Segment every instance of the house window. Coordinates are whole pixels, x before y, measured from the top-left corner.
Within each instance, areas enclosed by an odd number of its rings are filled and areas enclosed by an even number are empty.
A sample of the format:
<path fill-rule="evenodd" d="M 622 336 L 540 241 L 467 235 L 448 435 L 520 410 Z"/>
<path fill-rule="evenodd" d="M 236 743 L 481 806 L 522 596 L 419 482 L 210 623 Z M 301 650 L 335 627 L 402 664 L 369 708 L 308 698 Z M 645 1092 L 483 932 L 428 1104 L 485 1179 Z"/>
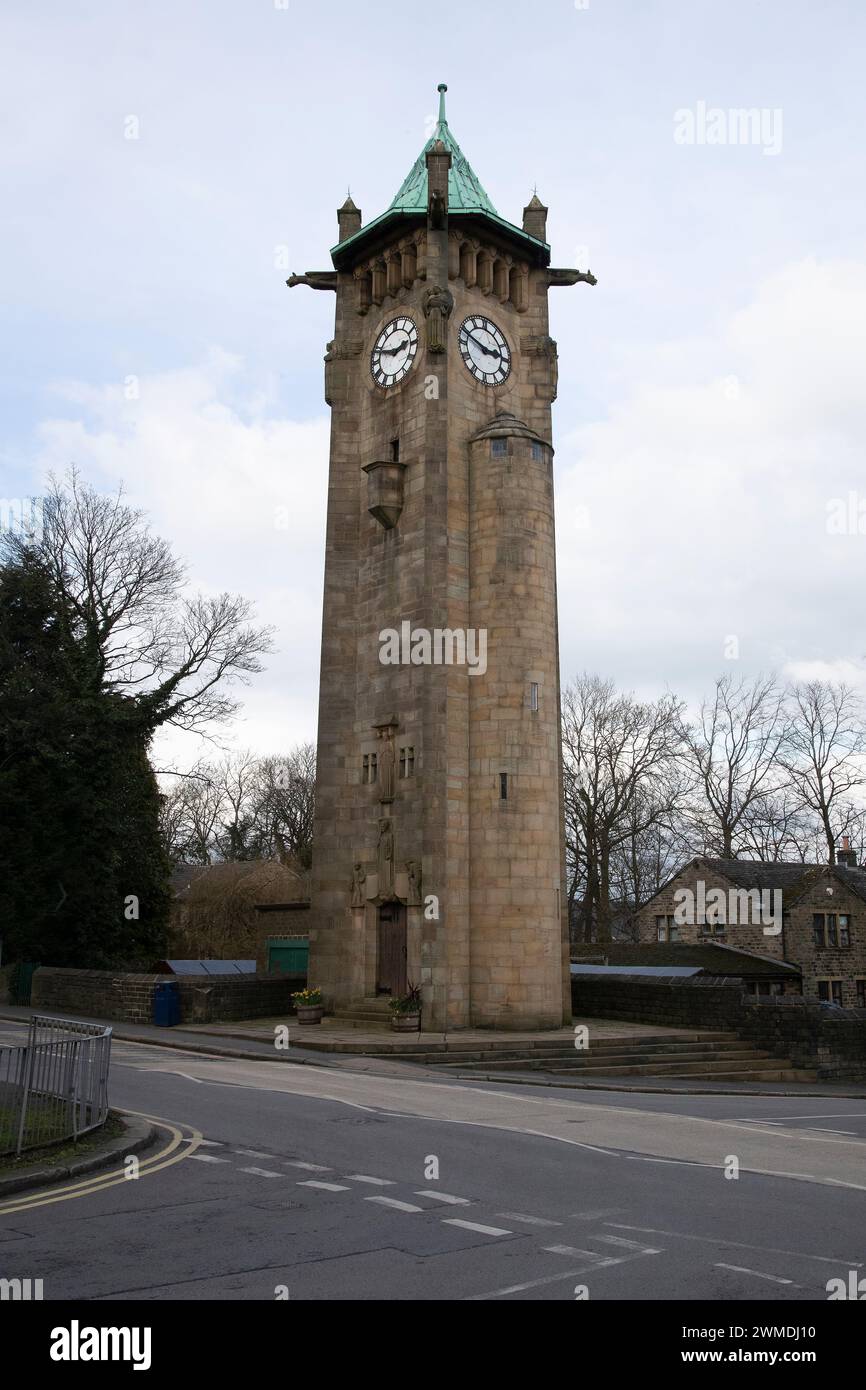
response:
<path fill-rule="evenodd" d="M 855 980 L 856 1000 L 856 1007 L 866 1010 L 866 978 L 860 978 Z"/>
<path fill-rule="evenodd" d="M 821 980 L 817 981 L 819 999 L 825 1002 L 829 1002 L 841 1006 L 842 1004 L 842 979 L 832 979 L 830 980 Z"/>
<path fill-rule="evenodd" d="M 362 782 L 365 784 L 371 784 L 377 782 L 378 768 L 378 756 L 376 752 L 363 755 L 362 764 Z"/>
<path fill-rule="evenodd" d="M 667 916 L 656 916 L 656 922 L 657 942 L 676 942 L 680 940 L 680 926 L 676 924 L 674 916 L 671 915 Z"/>
<path fill-rule="evenodd" d="M 544 447 L 540 442 L 533 441 L 531 446 L 532 452 L 532 457 L 533 461 L 543 461 L 544 455 Z"/>
<path fill-rule="evenodd" d="M 813 942 L 816 947 L 825 948 L 848 948 L 851 944 L 850 917 L 848 914 L 822 913 L 814 913 L 813 918 Z"/>
<path fill-rule="evenodd" d="M 413 746 L 405 746 L 400 748 L 399 763 L 399 773 L 401 779 L 414 776 L 415 755 Z"/>
<path fill-rule="evenodd" d="M 507 439 L 493 439 L 491 442 L 491 457 L 501 457 L 507 455 Z"/>
<path fill-rule="evenodd" d="M 710 923 L 704 922 L 700 924 L 699 932 L 701 939 L 717 938 L 724 939 L 726 934 L 726 924 L 722 923 Z"/>
<path fill-rule="evenodd" d="M 503 801 L 508 799 L 508 774 L 504 772 L 500 772 L 500 799 Z"/>

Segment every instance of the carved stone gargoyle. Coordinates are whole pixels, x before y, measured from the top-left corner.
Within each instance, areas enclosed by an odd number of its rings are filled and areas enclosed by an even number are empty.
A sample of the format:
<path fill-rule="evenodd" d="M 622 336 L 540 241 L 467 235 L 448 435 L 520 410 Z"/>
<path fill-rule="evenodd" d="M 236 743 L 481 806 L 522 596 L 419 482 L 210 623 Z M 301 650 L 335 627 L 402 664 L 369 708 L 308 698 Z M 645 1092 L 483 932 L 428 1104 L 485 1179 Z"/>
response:
<path fill-rule="evenodd" d="M 318 272 L 314 271 L 307 271 L 302 276 L 292 272 L 286 283 L 289 288 L 303 284 L 317 290 L 328 290 L 337 291 L 337 271 Z"/>

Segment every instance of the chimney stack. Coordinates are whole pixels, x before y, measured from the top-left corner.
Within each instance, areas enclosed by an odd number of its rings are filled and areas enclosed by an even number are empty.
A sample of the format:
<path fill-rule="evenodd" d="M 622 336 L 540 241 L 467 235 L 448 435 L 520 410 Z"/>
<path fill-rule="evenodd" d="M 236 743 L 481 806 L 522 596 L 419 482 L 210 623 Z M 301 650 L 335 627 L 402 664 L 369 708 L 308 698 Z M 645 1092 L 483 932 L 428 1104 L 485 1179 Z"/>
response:
<path fill-rule="evenodd" d="M 842 848 L 836 852 L 836 863 L 842 865 L 852 868 L 857 867 L 857 856 L 856 852 L 850 848 L 849 836 L 842 836 Z"/>

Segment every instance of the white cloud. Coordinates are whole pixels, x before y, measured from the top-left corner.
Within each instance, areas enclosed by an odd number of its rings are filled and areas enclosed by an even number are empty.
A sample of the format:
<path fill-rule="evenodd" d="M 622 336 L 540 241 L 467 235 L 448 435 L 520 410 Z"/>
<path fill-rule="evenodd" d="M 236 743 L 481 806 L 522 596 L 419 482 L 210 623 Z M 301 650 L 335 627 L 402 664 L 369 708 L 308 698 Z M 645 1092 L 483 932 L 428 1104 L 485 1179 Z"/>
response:
<path fill-rule="evenodd" d="M 577 429 L 561 443 L 557 460 L 562 662 L 564 678 L 585 667 L 612 674 L 625 684 L 658 691 L 668 683 L 688 696 L 701 691 L 725 665 L 723 639 L 739 636 L 741 666 L 799 670 L 810 661 L 856 669 L 864 641 L 860 615 L 866 536 L 827 534 L 827 503 L 862 486 L 866 404 L 861 377 L 866 353 L 866 264 L 809 260 L 780 270 L 712 336 L 669 344 L 647 355 L 632 391 L 605 419 Z"/>
<path fill-rule="evenodd" d="M 259 620 L 275 626 L 277 651 L 266 660 L 267 668 L 243 693 L 243 718 L 230 734 L 231 741 L 274 752 L 315 734 L 329 423 L 326 418 L 297 421 L 267 417 L 264 409 L 270 394 L 267 382 L 247 382 L 240 359 L 215 349 L 196 368 L 140 378 L 138 399 L 128 400 L 119 383 L 97 388 L 81 383 L 65 383 L 60 394 L 76 410 L 43 423 L 38 432 L 37 473 L 63 472 L 73 461 L 98 488 L 112 491 L 122 479 L 130 503 L 147 510 L 155 531 L 169 540 L 175 552 L 188 563 L 191 585 L 211 592 L 238 591 L 254 600 Z M 195 756 L 189 741 L 167 733 L 159 745 L 159 758 Z"/>

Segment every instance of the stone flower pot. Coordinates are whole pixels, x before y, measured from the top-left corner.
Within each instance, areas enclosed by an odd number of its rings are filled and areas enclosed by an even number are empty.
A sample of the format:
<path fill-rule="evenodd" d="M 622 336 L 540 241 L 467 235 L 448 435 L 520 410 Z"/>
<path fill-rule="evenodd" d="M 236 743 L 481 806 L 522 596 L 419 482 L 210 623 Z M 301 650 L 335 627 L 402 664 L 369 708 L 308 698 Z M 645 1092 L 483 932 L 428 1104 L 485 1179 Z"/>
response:
<path fill-rule="evenodd" d="M 296 1010 L 297 1020 L 300 1025 L 316 1025 L 320 1024 L 324 1013 L 324 1005 L 309 1005 L 307 1006 L 298 1006 Z"/>
<path fill-rule="evenodd" d="M 395 1014 L 391 1016 L 391 1027 L 392 1031 L 401 1032 L 418 1032 L 420 1029 L 420 1012 L 413 1013 Z"/>

